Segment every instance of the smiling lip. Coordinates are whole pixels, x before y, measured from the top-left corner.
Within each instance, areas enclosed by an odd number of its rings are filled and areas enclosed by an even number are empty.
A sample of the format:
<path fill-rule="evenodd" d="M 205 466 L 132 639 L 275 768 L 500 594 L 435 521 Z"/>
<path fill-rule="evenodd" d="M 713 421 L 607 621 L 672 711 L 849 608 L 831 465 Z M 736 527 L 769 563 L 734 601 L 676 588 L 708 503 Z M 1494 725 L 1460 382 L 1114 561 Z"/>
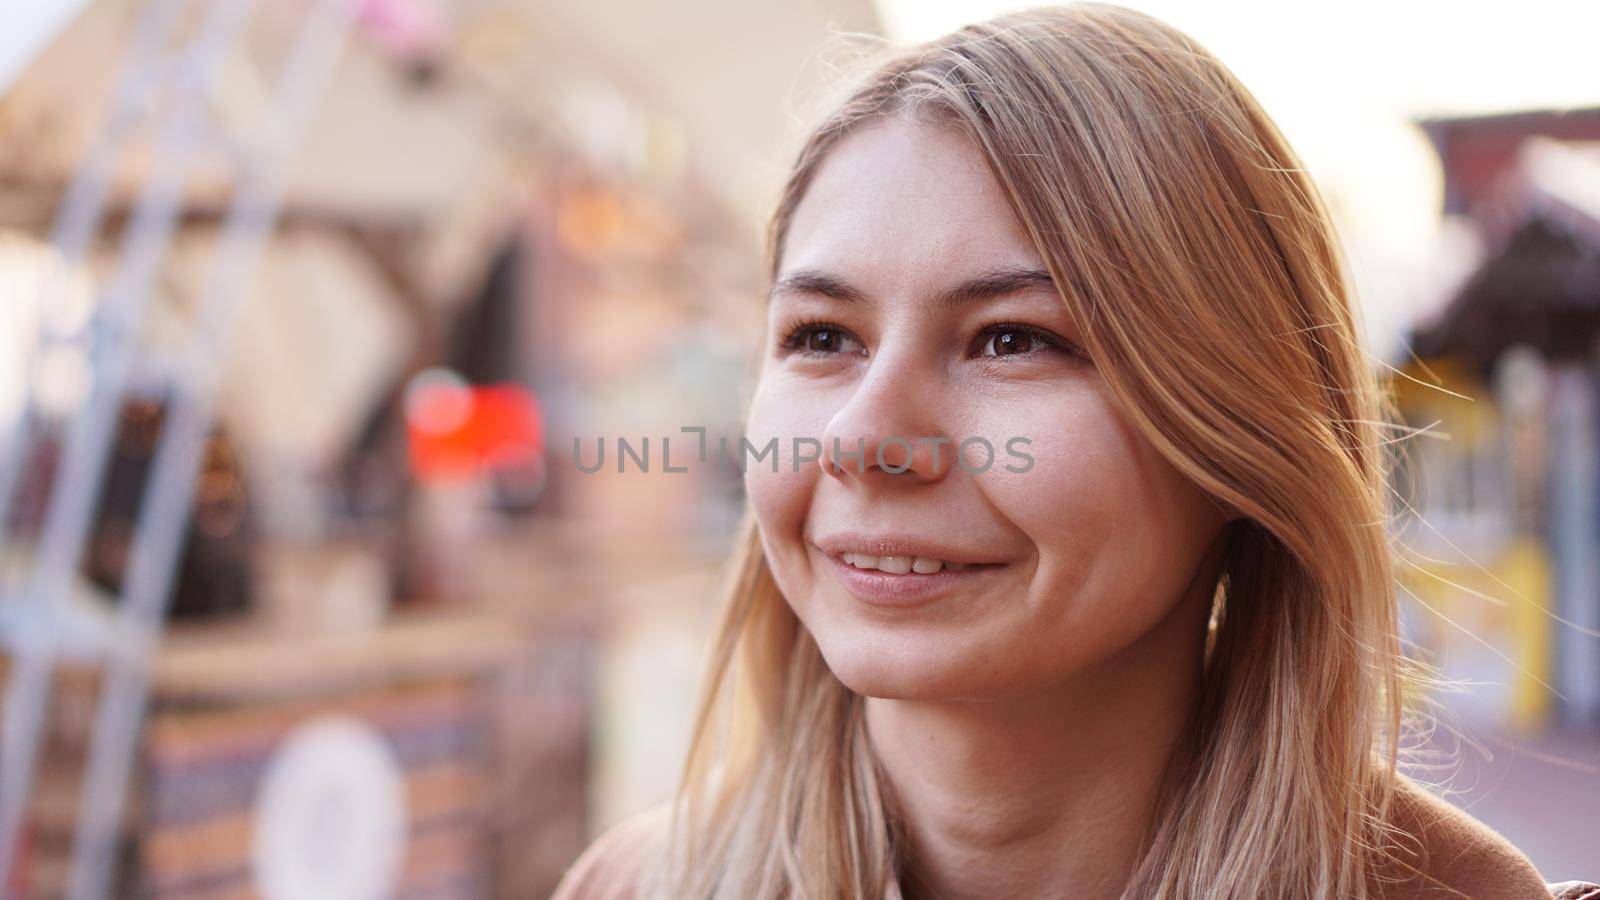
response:
<path fill-rule="evenodd" d="M 930 602 L 972 580 L 986 575 L 996 565 L 970 565 L 959 570 L 944 569 L 932 574 L 917 573 L 895 574 L 879 570 L 859 569 L 835 555 L 830 558 L 848 591 L 862 601 L 871 605 L 891 607 L 910 607 Z"/>
<path fill-rule="evenodd" d="M 829 557 L 847 590 L 859 600 L 872 605 L 890 607 L 911 607 L 932 601 L 1002 565 L 958 549 L 931 542 L 898 538 L 873 538 L 861 535 L 836 535 L 815 541 L 815 546 Z M 856 554 L 878 557 L 896 556 L 939 560 L 959 565 L 958 570 L 945 566 L 930 575 L 914 571 L 898 574 L 877 569 L 861 569 L 844 558 Z"/>
<path fill-rule="evenodd" d="M 991 565 L 998 561 L 965 550 L 929 540 L 905 537 L 867 535 L 862 533 L 840 533 L 813 540 L 814 545 L 826 555 L 837 558 L 846 553 L 857 553 L 880 557 L 889 556 L 923 557 L 972 566 Z"/>

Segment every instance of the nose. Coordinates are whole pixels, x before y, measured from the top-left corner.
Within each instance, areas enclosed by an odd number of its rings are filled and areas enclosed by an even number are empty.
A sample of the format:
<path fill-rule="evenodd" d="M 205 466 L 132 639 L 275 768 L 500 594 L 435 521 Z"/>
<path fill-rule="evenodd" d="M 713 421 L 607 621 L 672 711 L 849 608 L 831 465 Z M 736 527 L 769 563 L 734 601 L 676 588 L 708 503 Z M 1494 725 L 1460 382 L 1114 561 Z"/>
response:
<path fill-rule="evenodd" d="M 846 403 L 830 420 L 822 436 L 823 445 L 819 464 L 826 474 L 842 481 L 865 481 L 888 477 L 923 482 L 941 480 L 955 463 L 955 442 L 939 422 L 940 392 L 936 378 L 918 367 L 913 353 L 885 348 L 872 362 Z"/>

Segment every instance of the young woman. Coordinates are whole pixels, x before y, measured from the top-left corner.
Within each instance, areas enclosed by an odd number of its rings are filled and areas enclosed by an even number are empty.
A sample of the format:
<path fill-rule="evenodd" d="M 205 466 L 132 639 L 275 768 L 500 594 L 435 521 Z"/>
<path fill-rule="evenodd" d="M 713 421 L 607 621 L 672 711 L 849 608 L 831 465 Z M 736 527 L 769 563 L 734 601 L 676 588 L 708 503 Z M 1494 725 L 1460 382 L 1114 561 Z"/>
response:
<path fill-rule="evenodd" d="M 569 871 L 557 898 L 948 898 L 1552 896 L 1527 857 L 1487 828 L 1396 774 L 1397 743 L 1415 672 L 1401 656 L 1386 518 L 1386 396 L 1376 379 L 1334 232 L 1320 198 L 1292 150 L 1242 85 L 1215 58 L 1173 27 L 1119 6 L 1087 3 L 1006 16 L 906 51 L 878 69 L 808 137 L 771 223 L 769 326 L 744 432 L 752 448 L 779 447 L 777 458 L 746 458 L 751 515 L 740 539 L 678 800 L 611 829 Z"/>

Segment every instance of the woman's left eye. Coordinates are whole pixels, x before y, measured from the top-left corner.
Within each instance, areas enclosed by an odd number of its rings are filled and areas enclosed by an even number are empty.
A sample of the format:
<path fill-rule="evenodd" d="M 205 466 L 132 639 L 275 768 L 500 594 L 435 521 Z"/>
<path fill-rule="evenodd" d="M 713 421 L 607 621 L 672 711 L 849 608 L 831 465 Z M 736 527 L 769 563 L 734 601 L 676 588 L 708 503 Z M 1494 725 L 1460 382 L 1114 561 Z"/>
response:
<path fill-rule="evenodd" d="M 1044 330 L 1029 326 L 1004 324 L 989 327 L 980 333 L 975 344 L 977 356 L 997 357 L 1028 354 L 1043 350 L 1054 350 L 1070 352 L 1064 341 Z"/>

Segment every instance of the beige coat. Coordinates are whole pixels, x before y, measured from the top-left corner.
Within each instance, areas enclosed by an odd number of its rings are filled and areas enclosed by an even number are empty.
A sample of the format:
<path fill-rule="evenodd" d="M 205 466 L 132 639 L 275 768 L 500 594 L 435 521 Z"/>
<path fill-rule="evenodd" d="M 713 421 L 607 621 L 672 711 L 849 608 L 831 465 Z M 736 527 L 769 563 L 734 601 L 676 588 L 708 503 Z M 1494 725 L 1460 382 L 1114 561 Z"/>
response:
<path fill-rule="evenodd" d="M 1374 879 L 1383 885 L 1376 895 L 1386 898 L 1429 898 L 1466 897 L 1487 900 L 1600 900 L 1600 885 L 1576 881 L 1549 884 L 1522 852 L 1484 824 L 1408 780 L 1402 779 L 1394 816 L 1396 824 L 1417 838 L 1423 850 L 1422 857 L 1397 859 Z M 645 862 L 662 848 L 667 824 L 667 808 L 664 804 L 629 818 L 604 833 L 571 865 L 551 900 L 635 900 Z M 891 885 L 884 900 L 901 900 L 898 885 Z M 1577 827 L 1593 827 L 1592 822 L 1579 821 Z"/>

